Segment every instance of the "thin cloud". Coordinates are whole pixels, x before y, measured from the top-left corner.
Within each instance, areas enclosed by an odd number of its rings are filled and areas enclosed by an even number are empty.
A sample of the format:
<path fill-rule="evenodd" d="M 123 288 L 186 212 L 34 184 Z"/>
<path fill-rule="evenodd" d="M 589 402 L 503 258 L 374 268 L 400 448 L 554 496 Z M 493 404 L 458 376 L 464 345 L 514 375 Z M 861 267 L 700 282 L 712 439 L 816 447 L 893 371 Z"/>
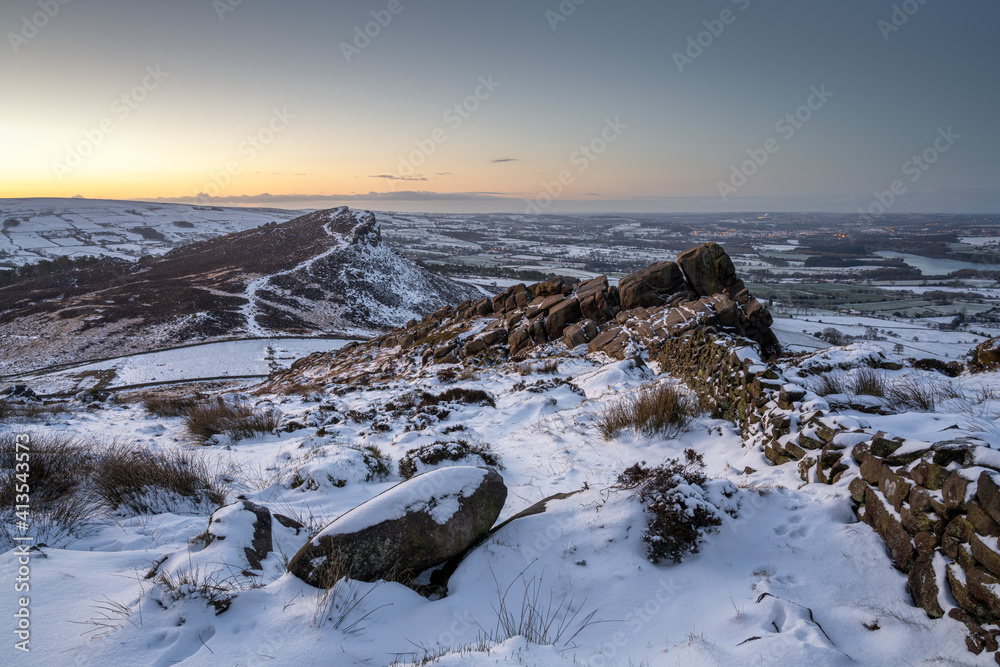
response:
<path fill-rule="evenodd" d="M 494 164 L 510 162 L 521 161 L 517 158 L 498 158 L 500 159 L 496 159 L 492 160 L 493 165 Z"/>
<path fill-rule="evenodd" d="M 382 174 L 378 175 L 373 175 L 369 178 L 376 178 L 389 180 L 404 181 L 425 181 L 429 180 L 425 177 L 415 176 L 398 176 L 390 174 Z"/>

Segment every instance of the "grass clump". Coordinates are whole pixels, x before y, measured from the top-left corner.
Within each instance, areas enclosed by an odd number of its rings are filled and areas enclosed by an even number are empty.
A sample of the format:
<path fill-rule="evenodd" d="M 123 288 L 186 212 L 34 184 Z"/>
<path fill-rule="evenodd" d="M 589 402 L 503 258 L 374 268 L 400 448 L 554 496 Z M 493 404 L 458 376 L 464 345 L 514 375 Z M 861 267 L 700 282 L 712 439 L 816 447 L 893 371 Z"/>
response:
<path fill-rule="evenodd" d="M 5 551 L 14 546 L 14 529 L 19 519 L 17 504 L 24 504 L 24 498 L 19 498 L 27 484 L 31 510 L 28 519 L 36 541 L 58 546 L 79 535 L 85 525 L 92 517 L 96 502 L 87 485 L 90 468 L 91 453 L 73 436 L 53 433 L 17 435 L 3 432 L 0 436 L 0 551 Z M 28 462 L 28 472 L 18 468 L 16 464 Z"/>
<path fill-rule="evenodd" d="M 675 384 L 644 385 L 636 394 L 622 398 L 606 406 L 601 416 L 598 427 L 605 440 L 610 440 L 626 429 L 630 429 L 636 433 L 648 436 L 661 435 L 665 437 L 674 437 L 685 429 L 690 423 L 695 413 L 695 405 Z"/>
<path fill-rule="evenodd" d="M 870 368 L 860 368 L 854 375 L 852 381 L 852 389 L 854 394 L 878 397 L 885 397 L 889 389 L 889 383 L 884 373 L 876 371 Z"/>
<path fill-rule="evenodd" d="M 184 418 L 185 427 L 190 437 L 198 444 L 204 444 L 217 435 L 226 435 L 235 441 L 253 437 L 271 432 L 279 426 L 281 416 L 279 411 L 273 408 L 257 409 L 245 403 L 227 403 L 221 399 L 195 404 L 187 408 Z"/>
<path fill-rule="evenodd" d="M 922 380 L 911 376 L 893 382 L 887 392 L 886 399 L 895 410 L 915 410 L 933 413 L 939 401 L 964 398 L 963 394 L 952 383 Z"/>
<path fill-rule="evenodd" d="M 226 490 L 212 478 L 204 461 L 190 452 L 177 451 L 161 452 L 138 446 L 127 440 L 117 439 L 106 442 L 82 439 L 75 435 L 54 433 L 4 434 L 0 435 L 0 547 L 13 545 L 12 526 L 16 525 L 19 497 L 25 484 L 29 487 L 31 511 L 30 523 L 36 540 L 54 546 L 64 544 L 81 535 L 86 525 L 106 512 L 141 514 L 152 513 L 165 504 L 173 510 L 178 502 L 210 503 L 216 507 L 225 503 Z M 26 462 L 29 466 L 27 474 L 16 465 Z"/>
<path fill-rule="evenodd" d="M 654 468 L 646 467 L 644 462 L 632 466 L 619 475 L 616 485 L 618 489 L 633 490 L 648 513 L 647 529 L 641 537 L 647 546 L 647 557 L 654 565 L 668 559 L 678 564 L 686 554 L 699 552 L 705 533 L 716 532 L 722 521 L 722 510 L 710 501 L 706 486 L 709 480 L 705 474 L 703 456 L 688 448 L 683 459 L 671 459 Z M 737 493 L 733 487 L 722 492 L 727 498 Z M 724 510 L 731 513 L 736 510 Z"/>
<path fill-rule="evenodd" d="M 177 417 L 184 416 L 188 411 L 192 407 L 197 403 L 196 399 L 189 397 L 163 396 L 149 394 L 142 397 L 143 405 L 146 411 L 150 414 L 161 418 L 168 417 Z"/>
<path fill-rule="evenodd" d="M 559 371 L 559 361 L 554 359 L 549 359 L 539 363 L 526 362 L 515 365 L 515 369 L 518 374 L 522 376 L 526 376 L 534 374 L 557 374 Z"/>
<path fill-rule="evenodd" d="M 487 466 L 499 469 L 503 468 L 500 458 L 489 445 L 472 443 L 467 440 L 462 439 L 453 441 L 439 441 L 432 444 L 422 446 L 406 453 L 399 461 L 399 474 L 404 479 L 410 479 L 418 472 L 418 463 L 426 466 L 432 466 L 445 461 L 461 461 L 468 458 L 477 457 Z"/>
<path fill-rule="evenodd" d="M 842 372 L 829 372 L 818 376 L 811 384 L 811 389 L 819 396 L 826 396 L 847 393 L 847 387 L 844 376 Z"/>
<path fill-rule="evenodd" d="M 54 402 L 46 403 L 34 401 L 20 402 L 0 399 L 0 422 L 24 423 L 43 420 L 50 416 L 64 413 L 68 411 L 66 404 L 62 402 Z"/>
<path fill-rule="evenodd" d="M 226 491 L 213 480 L 203 459 L 181 449 L 162 452 L 136 446 L 129 441 L 117 440 L 97 450 L 93 463 L 92 487 L 101 503 L 111 510 L 124 510 L 133 514 L 154 513 L 164 500 L 169 503 L 180 498 L 220 506 L 225 503 Z"/>

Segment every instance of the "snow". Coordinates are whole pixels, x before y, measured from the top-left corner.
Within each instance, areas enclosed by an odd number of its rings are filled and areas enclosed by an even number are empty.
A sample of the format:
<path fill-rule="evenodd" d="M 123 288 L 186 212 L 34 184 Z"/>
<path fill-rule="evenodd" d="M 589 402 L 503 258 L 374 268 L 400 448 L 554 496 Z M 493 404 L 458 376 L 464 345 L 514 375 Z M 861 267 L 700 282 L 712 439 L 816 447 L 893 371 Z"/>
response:
<path fill-rule="evenodd" d="M 471 496 L 481 485 L 487 473 L 486 469 L 469 466 L 459 466 L 438 469 L 419 475 L 387 491 L 340 517 L 319 533 L 313 540 L 316 545 L 322 537 L 356 533 L 384 522 L 402 518 L 411 512 L 416 513 L 427 512 L 438 524 L 445 525 L 460 508 L 459 499 Z M 433 498 L 434 503 L 429 503 L 428 497 Z"/>
<path fill-rule="evenodd" d="M 557 375 L 522 376 L 510 366 L 487 367 L 456 386 L 488 390 L 498 407 L 454 404 L 448 417 L 416 431 L 395 420 L 385 432 L 345 415 L 369 410 L 386 420 L 385 403 L 415 389 L 438 392 L 446 388 L 432 373 L 310 398 L 278 395 L 254 396 L 307 428 L 190 452 L 205 457 L 220 478 L 231 479 L 230 503 L 239 495 L 318 529 L 354 530 L 415 507 L 398 475 L 369 480 L 360 446 L 376 446 L 396 461 L 417 447 L 455 436 L 489 444 L 502 460 L 509 493 L 501 521 L 554 494 L 585 490 L 567 499 L 549 501 L 545 513 L 513 521 L 472 552 L 452 575 L 447 598 L 428 599 L 397 583 L 341 582 L 330 597 L 284 572 L 284 562 L 313 534 L 275 528 L 274 550 L 253 577 L 228 573 L 252 535 L 247 513 L 224 510 L 215 530 L 228 538 L 201 548 L 194 538 L 206 530 L 211 509 L 192 505 L 145 516 L 99 516 L 76 539 L 43 548 L 31 558 L 32 651 L 11 664 L 60 664 L 70 655 L 80 665 L 127 664 L 153 665 L 296 664 L 386 665 L 441 653 L 440 665 L 691 665 L 993 664 L 991 655 L 975 656 L 966 650 L 964 626 L 950 618 L 931 620 L 909 600 L 905 575 L 894 569 L 881 538 L 854 516 L 846 479 L 832 486 L 802 483 L 795 465 L 771 466 L 730 423 L 701 415 L 675 439 L 627 434 L 605 442 L 596 429 L 603 408 L 651 381 L 674 382 L 633 361 L 607 363 L 564 352 Z M 680 564 L 649 564 L 641 537 L 647 517 L 632 494 L 613 488 L 618 474 L 632 464 L 680 457 L 690 447 L 705 456 L 709 499 L 722 504 L 728 492 L 739 509 Z M 55 417 L 48 425 L 12 424 L 12 429 L 43 430 L 103 439 L 118 435 L 165 451 L 185 444 L 181 418 L 153 419 L 138 405 L 106 404 Z M 950 402 L 938 411 L 893 416 L 848 414 L 836 417 L 841 425 L 864 425 L 922 442 L 962 436 L 968 427 Z M 518 616 L 524 596 L 535 590 L 571 629 L 556 645 L 542 646 L 497 631 L 500 594 Z M 196 570 L 242 581 L 227 610 L 217 614 L 196 585 L 169 590 L 144 575 L 157 560 L 161 571 L 175 579 Z M 458 504 L 446 501 L 475 490 L 486 472 L 479 468 L 452 465 L 414 478 L 409 486 L 442 478 L 435 518 L 445 520 Z M 207 357 L 225 358 L 241 348 L 231 343 L 179 351 L 171 363 L 191 376 L 214 371 Z M 882 348 L 866 344 L 828 352 L 825 361 L 858 360 Z M 0 556 L 0 581 L 14 581 L 19 565 L 13 551 Z M 1000 384 L 996 372 L 955 380 L 962 387 Z M 536 393 L 519 385 L 555 378 L 571 382 Z M 146 355 L 114 367 L 161 368 Z M 0 598 L 0 614 L 11 619 L 17 601 L 9 594 Z M 975 428 L 998 428 L 994 416 L 985 413 Z M 102 603 L 118 610 L 102 620 Z M 592 612 L 594 624 L 579 627 Z"/>
<path fill-rule="evenodd" d="M 0 230 L 0 250 L 11 254 L 2 261 L 12 265 L 23 265 L 58 256 L 107 256 L 136 260 L 142 255 L 160 255 L 175 247 L 230 233 L 251 229 L 273 222 L 283 222 L 298 216 L 302 212 L 273 209 L 205 207 L 180 204 L 81 199 L 27 198 L 23 199 L 0 199 L 0 217 L 19 219 L 20 224 Z M 135 230 L 140 228 L 154 229 L 164 240 L 147 239 Z"/>
<path fill-rule="evenodd" d="M 201 379 L 251 376 L 264 377 L 275 368 L 287 368 L 294 360 L 312 352 L 330 351 L 339 349 L 351 341 L 343 339 L 262 338 L 195 345 L 87 363 L 63 365 L 53 370 L 41 370 L 7 377 L 8 382 L 28 383 L 37 393 L 43 394 L 76 392 L 99 385 L 103 378 L 104 386 L 117 387 L 174 383 Z"/>

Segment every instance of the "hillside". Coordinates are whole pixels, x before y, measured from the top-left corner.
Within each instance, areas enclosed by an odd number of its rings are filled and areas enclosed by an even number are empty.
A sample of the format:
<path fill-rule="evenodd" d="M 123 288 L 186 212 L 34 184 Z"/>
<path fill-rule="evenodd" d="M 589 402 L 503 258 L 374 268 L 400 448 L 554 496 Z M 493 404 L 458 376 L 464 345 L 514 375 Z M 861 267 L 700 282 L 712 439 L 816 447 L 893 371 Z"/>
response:
<path fill-rule="evenodd" d="M 309 214 L 281 224 L 275 223 L 177 248 L 160 257 L 136 263 L 112 261 L 19 283 L 0 289 L 0 349 L 8 371 L 53 363 L 103 357 L 220 338 L 285 334 L 306 335 L 317 334 L 366 335 L 378 332 L 481 292 L 424 271 L 383 245 L 375 215 L 341 208 Z"/>
<path fill-rule="evenodd" d="M 600 278 L 574 283 L 561 279 L 511 287 L 501 295 L 458 302 L 363 342 L 303 357 L 259 384 L 205 395 L 203 385 L 39 400 L 22 388 L 0 400 L 0 491 L 15 483 L 15 432 L 31 438 L 33 505 L 29 526 L 17 529 L 11 504 L 0 537 L 9 548 L 18 530 L 32 539 L 31 664 L 46 664 L 71 651 L 79 664 L 273 664 L 306 664 L 409 665 L 996 664 L 1000 597 L 1000 457 L 996 452 L 1000 379 L 993 346 L 968 365 L 899 358 L 868 342 L 782 356 L 790 341 L 771 329 L 769 312 L 747 291 L 719 246 L 706 244 L 625 277 L 616 288 Z M 475 524 L 478 537 L 453 544 L 426 570 L 425 544 L 447 526 L 462 534 Z M 381 537 L 349 552 L 326 549 L 331 540 L 361 539 L 367 530 Z M 408 549 L 372 571 L 373 558 L 399 542 Z M 19 565 L 11 550 L 0 562 L 0 575 L 15 579 Z M 375 233 L 362 223 L 344 244 Z M 0 613 L 17 614 L 17 601 L 6 597 Z M 322 569 L 350 556 L 356 566 Z M 135 373 L 158 364 L 137 358 Z"/>

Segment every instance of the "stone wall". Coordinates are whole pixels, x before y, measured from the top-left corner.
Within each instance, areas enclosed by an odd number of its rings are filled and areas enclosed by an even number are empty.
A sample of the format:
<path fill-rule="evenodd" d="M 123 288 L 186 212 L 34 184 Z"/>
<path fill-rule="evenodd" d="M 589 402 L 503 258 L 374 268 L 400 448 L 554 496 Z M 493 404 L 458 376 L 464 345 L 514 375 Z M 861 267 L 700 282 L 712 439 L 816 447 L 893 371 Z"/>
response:
<path fill-rule="evenodd" d="M 866 427 L 862 420 L 837 414 L 824 399 L 796 384 L 789 382 L 775 366 L 761 363 L 748 342 L 703 329 L 662 343 L 656 357 L 662 370 L 683 379 L 713 416 L 733 421 L 742 431 L 747 447 L 760 447 L 773 465 L 795 464 L 804 482 L 827 483 L 850 480 L 849 489 L 859 517 L 882 537 L 897 569 L 906 574 L 913 602 L 933 619 L 946 615 L 965 624 L 969 630 L 967 646 L 975 654 L 991 650 L 1000 664 L 997 640 L 1000 628 L 1000 453 L 980 441 L 969 438 L 930 442 L 908 440 Z"/>

